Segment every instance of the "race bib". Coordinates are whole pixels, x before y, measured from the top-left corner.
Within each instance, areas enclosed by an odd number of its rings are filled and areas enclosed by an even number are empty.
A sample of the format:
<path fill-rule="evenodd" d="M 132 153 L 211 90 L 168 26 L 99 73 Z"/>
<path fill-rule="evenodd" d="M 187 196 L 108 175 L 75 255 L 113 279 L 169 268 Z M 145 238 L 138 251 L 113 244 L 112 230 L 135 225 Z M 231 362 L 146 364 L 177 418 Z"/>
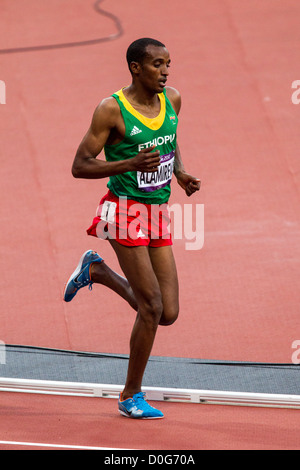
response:
<path fill-rule="evenodd" d="M 101 217 L 100 215 L 101 220 L 112 224 L 115 222 L 115 216 L 117 204 L 115 202 L 109 201 L 105 201 L 102 206 L 101 213 Z"/>
<path fill-rule="evenodd" d="M 160 189 L 167 185 L 171 182 L 173 172 L 175 155 L 175 151 L 173 149 L 169 154 L 161 156 L 160 164 L 156 172 L 137 172 L 137 179 L 138 187 L 141 191 L 150 192 Z"/>

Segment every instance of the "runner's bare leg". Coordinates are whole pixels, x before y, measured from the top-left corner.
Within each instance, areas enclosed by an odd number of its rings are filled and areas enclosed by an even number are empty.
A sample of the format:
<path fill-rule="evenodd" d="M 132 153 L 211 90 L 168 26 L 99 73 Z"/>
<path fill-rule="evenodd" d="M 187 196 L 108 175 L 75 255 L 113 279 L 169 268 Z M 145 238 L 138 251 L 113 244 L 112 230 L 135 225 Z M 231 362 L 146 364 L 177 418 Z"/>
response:
<path fill-rule="evenodd" d="M 154 272 L 158 280 L 162 296 L 163 306 L 163 312 L 159 325 L 171 325 L 177 318 L 179 309 L 178 292 L 178 282 L 176 266 L 171 245 L 157 248 L 149 248 L 149 254 Z M 111 269 L 105 262 L 99 263 L 94 263 L 91 267 L 91 276 L 93 282 L 104 285 L 114 291 L 128 302 L 136 312 L 138 309 L 136 299 L 128 280 Z"/>
<path fill-rule="evenodd" d="M 92 265 L 92 280 L 105 285 L 119 294 L 137 310 L 136 320 L 133 327 L 130 342 L 130 357 L 127 378 L 123 394 L 123 400 L 141 391 L 141 386 L 145 368 L 149 358 L 159 323 L 167 326 L 176 320 L 178 313 L 178 284 L 175 264 L 171 247 L 150 248 L 142 247 L 126 247 L 113 240 L 110 241 L 117 255 L 121 267 L 127 279 L 118 275 L 103 263 Z"/>
<path fill-rule="evenodd" d="M 133 309 L 137 311 L 137 305 L 136 301 L 135 296 L 126 278 L 113 271 L 104 261 L 100 263 L 94 263 L 91 265 L 91 269 L 90 273 L 92 281 L 96 283 L 101 284 L 109 288 L 115 292 L 123 298 L 130 304 Z"/>

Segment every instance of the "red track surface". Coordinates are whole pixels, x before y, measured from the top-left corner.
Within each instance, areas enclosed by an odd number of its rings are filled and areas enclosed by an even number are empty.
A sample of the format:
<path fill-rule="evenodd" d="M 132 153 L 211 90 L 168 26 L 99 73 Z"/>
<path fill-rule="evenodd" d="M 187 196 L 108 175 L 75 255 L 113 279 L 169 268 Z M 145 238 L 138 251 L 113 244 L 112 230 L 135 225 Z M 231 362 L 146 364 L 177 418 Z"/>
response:
<path fill-rule="evenodd" d="M 155 421 L 137 421 L 124 418 L 116 413 L 116 399 L 77 398 L 19 394 L 6 394 L 2 392 L 1 399 L 0 440 L 44 444 L 50 444 L 58 446 L 68 446 L 101 447 L 146 450 L 206 450 L 223 449 L 227 450 L 244 449 L 294 449 L 298 447 L 300 427 L 298 413 L 292 410 L 282 410 L 225 406 L 162 403 L 160 407 L 166 415 L 166 419 Z M 0 449 L 15 449 L 23 446 L 0 444 Z M 25 448 L 38 448 L 32 445 Z"/>
<path fill-rule="evenodd" d="M 134 315 L 120 299 L 107 293 L 96 285 L 92 292 L 82 292 L 69 306 L 61 301 L 64 284 L 82 252 L 90 247 L 98 250 L 112 267 L 119 269 L 113 254 L 103 242 L 86 237 L 85 231 L 93 218 L 98 201 L 106 189 L 104 181 L 79 181 L 72 178 L 70 168 L 78 144 L 86 130 L 97 102 L 129 82 L 124 56 L 128 44 L 139 36 L 155 36 L 167 44 L 172 58 L 170 84 L 181 91 L 183 100 L 179 132 L 179 141 L 187 169 L 202 179 L 202 189 L 192 202 L 205 204 L 205 242 L 202 251 L 185 251 L 185 241 L 176 241 L 174 247 L 181 285 L 181 317 L 173 327 L 160 329 L 152 354 L 245 361 L 291 362 L 292 342 L 299 338 L 300 264 L 300 194 L 299 124 L 300 107 L 291 102 L 292 82 L 298 79 L 299 24 L 300 6 L 298 0 L 265 0 L 246 2 L 235 0 L 195 0 L 190 2 L 153 0 L 141 2 L 137 11 L 137 2 L 117 0 L 103 3 L 102 7 L 118 16 L 125 32 L 118 40 L 91 46 L 0 55 L 0 79 L 6 82 L 6 105 L 0 105 L 1 177 L 1 264 L 2 280 L 0 322 L 0 339 L 6 343 L 103 352 L 128 353 L 128 342 Z M 155 448 L 287 448 L 299 446 L 295 439 L 298 413 L 293 411 L 163 404 L 169 418 L 160 423 L 128 423 L 115 414 L 115 401 L 1 394 L 1 416 L 0 441 L 52 442 L 59 436 L 62 443 L 92 446 Z M 16 48 L 93 39 L 116 33 L 113 22 L 93 11 L 93 3 L 80 0 L 42 2 L 34 0 L 2 0 L 0 22 L 1 48 Z M 189 203 L 182 191 L 174 183 L 171 203 Z M 135 441 L 120 438 L 139 429 Z M 46 417 L 49 424 L 46 430 L 42 424 Z M 195 415 L 186 417 L 188 409 Z"/>

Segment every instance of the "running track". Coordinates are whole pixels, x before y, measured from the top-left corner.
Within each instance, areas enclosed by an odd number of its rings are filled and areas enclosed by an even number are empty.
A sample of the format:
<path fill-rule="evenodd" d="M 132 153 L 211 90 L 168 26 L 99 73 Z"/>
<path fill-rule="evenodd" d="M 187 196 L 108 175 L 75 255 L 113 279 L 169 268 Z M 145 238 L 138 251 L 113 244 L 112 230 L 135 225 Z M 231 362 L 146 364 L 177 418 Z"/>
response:
<path fill-rule="evenodd" d="M 202 251 L 186 251 L 184 241 L 176 241 L 174 247 L 181 285 L 181 317 L 174 326 L 160 329 L 152 354 L 242 361 L 291 362 L 292 341 L 299 339 L 300 220 L 299 201 L 300 180 L 299 137 L 300 106 L 292 103 L 292 83 L 299 78 L 298 66 L 300 6 L 298 0 L 210 0 L 193 0 L 189 2 L 146 0 L 137 4 L 132 0 L 105 1 L 99 5 L 120 19 L 122 32 L 112 17 L 103 16 L 93 8 L 93 1 L 74 0 L 42 2 L 35 0 L 2 0 L 0 20 L 0 79 L 6 83 L 6 104 L 0 104 L 1 178 L 1 280 L 0 340 L 8 344 L 21 344 L 87 351 L 128 353 L 128 341 L 134 317 L 130 309 L 119 299 L 98 286 L 91 292 L 84 292 L 69 305 L 62 302 L 64 284 L 82 252 L 88 248 L 97 249 L 113 268 L 119 269 L 113 254 L 103 242 L 86 237 L 85 231 L 93 218 L 99 198 L 106 190 L 104 181 L 74 181 L 69 170 L 78 144 L 86 130 L 95 106 L 100 100 L 128 83 L 129 79 L 124 56 L 128 43 L 140 36 L 156 37 L 165 42 L 171 53 L 172 65 L 169 84 L 181 90 L 183 101 L 179 132 L 179 140 L 186 169 L 202 179 L 202 191 L 192 201 L 205 206 L 205 242 Z M 141 449 L 299 448 L 297 437 L 300 429 L 297 411 L 191 405 L 163 403 L 161 407 L 168 417 L 160 422 L 136 423 L 117 416 L 115 400 L 40 396 L 1 393 L 0 449 L 16 447 L 18 442 Z M 39 47 L 106 38 L 112 35 L 112 40 L 73 47 Z M 174 183 L 171 203 L 191 203 Z"/>

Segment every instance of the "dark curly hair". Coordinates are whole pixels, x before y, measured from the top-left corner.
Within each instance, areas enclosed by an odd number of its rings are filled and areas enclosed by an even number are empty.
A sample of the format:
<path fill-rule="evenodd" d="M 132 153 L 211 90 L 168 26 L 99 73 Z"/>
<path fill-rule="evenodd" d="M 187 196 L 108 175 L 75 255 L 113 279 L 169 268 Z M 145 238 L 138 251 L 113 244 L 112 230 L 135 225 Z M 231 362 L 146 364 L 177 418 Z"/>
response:
<path fill-rule="evenodd" d="M 147 46 L 152 45 L 159 47 L 165 47 L 165 45 L 161 42 L 155 39 L 149 38 L 143 38 L 135 40 L 133 43 L 131 43 L 127 50 L 126 57 L 129 69 L 131 72 L 130 65 L 133 62 L 143 63 L 143 61 L 147 53 L 146 50 Z"/>

